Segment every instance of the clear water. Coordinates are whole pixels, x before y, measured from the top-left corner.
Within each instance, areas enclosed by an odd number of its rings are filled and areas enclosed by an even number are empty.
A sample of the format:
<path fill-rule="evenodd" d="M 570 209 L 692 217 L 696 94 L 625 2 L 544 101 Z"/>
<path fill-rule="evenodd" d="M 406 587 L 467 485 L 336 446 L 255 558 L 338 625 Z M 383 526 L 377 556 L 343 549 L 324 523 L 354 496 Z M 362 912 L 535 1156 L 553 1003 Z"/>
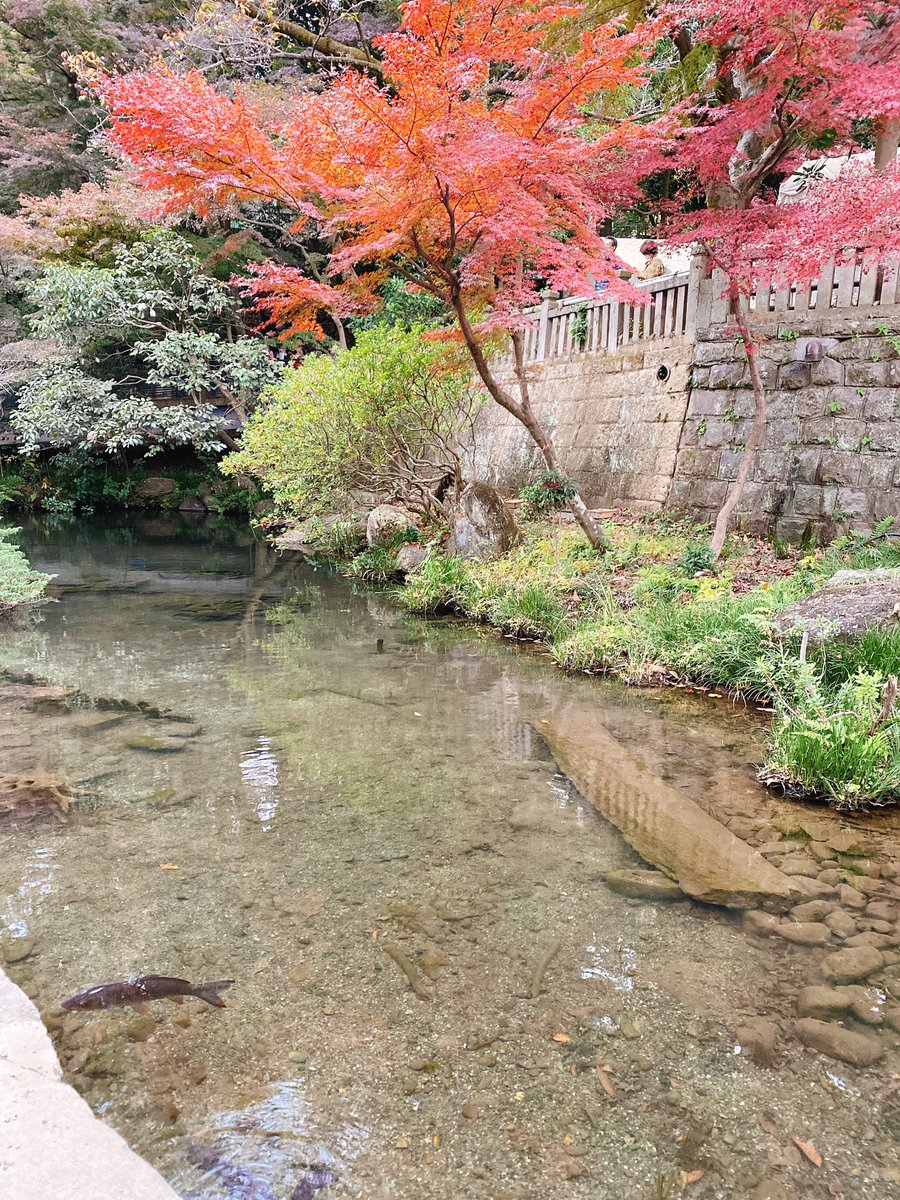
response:
<path fill-rule="evenodd" d="M 87 789 L 72 819 L 7 823 L 0 831 L 0 885 L 5 935 L 34 936 L 35 953 L 6 969 L 43 1010 L 71 1082 L 185 1197 L 296 1200 L 558 1197 L 885 1197 L 900 1192 L 892 1156 L 898 1116 L 888 1068 L 860 1072 L 805 1053 L 789 1040 L 771 1070 L 742 1055 L 734 1030 L 750 1016 L 769 1015 L 788 1030 L 797 985 L 816 980 L 808 950 L 747 940 L 734 916 L 696 904 L 639 904 L 608 892 L 605 871 L 639 860 L 559 773 L 538 732 L 542 713 L 575 694 L 596 707 L 597 721 L 658 776 L 698 797 L 726 794 L 733 811 L 759 817 L 772 809 L 747 770 L 759 752 L 759 726 L 741 709 L 561 676 L 535 651 L 452 621 L 424 623 L 401 614 L 384 594 L 352 590 L 345 581 L 269 551 L 249 537 L 156 523 L 26 528 L 24 543 L 36 566 L 56 573 L 57 600 L 34 627 L 2 636 L 0 662 L 79 687 L 84 697 L 117 697 L 175 711 L 201 728 L 173 754 L 129 748 L 129 740 L 166 731 L 169 723 L 128 712 L 108 726 L 93 708 L 21 716 L 0 752 L 0 771 L 44 765 Z M 77 989 L 143 972 L 233 982 L 223 1011 L 197 1001 L 62 1016 L 58 1003 Z M 813 1141 L 826 1165 L 813 1168 L 791 1142 Z M 417 997 L 388 946 L 416 965 Z M 559 947 L 537 981 L 535 968 L 556 941 Z"/>

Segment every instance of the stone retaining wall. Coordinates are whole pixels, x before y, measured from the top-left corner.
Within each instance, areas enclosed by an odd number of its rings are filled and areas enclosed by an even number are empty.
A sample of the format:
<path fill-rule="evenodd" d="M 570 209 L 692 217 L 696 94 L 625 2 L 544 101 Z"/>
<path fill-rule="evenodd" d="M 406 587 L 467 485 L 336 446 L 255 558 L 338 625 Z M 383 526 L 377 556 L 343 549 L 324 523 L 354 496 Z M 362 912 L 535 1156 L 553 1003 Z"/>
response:
<path fill-rule="evenodd" d="M 872 316 L 832 317 L 800 323 L 788 314 L 762 322 L 761 371 L 768 395 L 768 423 L 764 445 L 758 454 L 737 515 L 740 526 L 754 533 L 775 533 L 791 541 L 827 539 L 850 527 L 869 528 L 886 516 L 900 517 L 900 316 L 883 312 Z M 750 426 L 753 409 L 747 366 L 741 343 L 728 335 L 723 325 L 703 331 L 695 347 L 690 396 L 668 504 L 706 519 L 714 515 L 737 471 L 742 445 Z M 819 362 L 805 360 L 809 342 L 818 342 L 825 354 Z"/>
<path fill-rule="evenodd" d="M 62 1072 L 54 1049 L 34 1004 L 0 969 L 0 1196 L 13 1200 L 178 1200 L 177 1194 L 145 1161 L 136 1155 L 115 1131 L 94 1116 L 88 1105 L 62 1079 Z"/>
<path fill-rule="evenodd" d="M 578 481 L 589 505 L 640 510 L 669 507 L 708 521 L 718 510 L 736 473 L 754 408 L 743 347 L 724 324 L 706 325 L 695 338 L 660 339 L 621 349 L 618 354 L 577 354 L 528 365 L 533 407 L 554 440 L 564 470 Z M 737 515 L 737 526 L 758 534 L 774 533 L 790 541 L 827 539 L 849 528 L 869 528 L 886 516 L 900 516 L 900 304 L 824 314 L 781 312 L 753 318 L 763 341 L 759 360 L 768 395 L 769 418 L 764 445 L 759 451 Z M 470 465 L 474 477 L 493 484 L 506 494 L 515 494 L 542 469 L 542 462 L 522 427 L 494 402 L 487 402 L 476 423 L 477 443 Z M 824 354 L 820 361 L 806 361 L 809 341 L 819 341 Z M 514 379 L 503 380 L 514 393 Z M 665 366 L 667 378 L 656 377 Z"/>
<path fill-rule="evenodd" d="M 578 480 L 588 504 L 598 507 L 621 505 L 638 510 L 658 507 L 667 501 L 687 408 L 691 345 L 687 339 L 671 339 L 620 351 L 617 355 L 580 354 L 528 366 L 532 405 L 557 446 L 565 471 Z M 475 478 L 492 483 L 506 494 L 515 494 L 543 468 L 542 459 L 522 426 L 492 401 L 487 401 L 478 417 L 476 446 L 471 465 Z M 503 381 L 514 393 L 515 381 L 508 377 Z M 657 378 L 660 368 L 666 368 L 667 379 Z"/>

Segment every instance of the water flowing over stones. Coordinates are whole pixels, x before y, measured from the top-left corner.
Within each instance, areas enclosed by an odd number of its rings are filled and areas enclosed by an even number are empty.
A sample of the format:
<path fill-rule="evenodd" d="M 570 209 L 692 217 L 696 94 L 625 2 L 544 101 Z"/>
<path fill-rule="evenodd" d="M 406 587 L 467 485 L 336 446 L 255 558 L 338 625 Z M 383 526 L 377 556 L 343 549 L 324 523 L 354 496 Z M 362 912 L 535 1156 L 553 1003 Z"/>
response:
<path fill-rule="evenodd" d="M 643 857 L 671 876 L 685 893 L 702 901 L 742 908 L 753 908 L 764 902 L 786 905 L 791 897 L 790 883 L 784 875 L 692 800 L 641 766 L 603 727 L 589 706 L 575 702 L 555 710 L 551 718 L 541 721 L 538 727 L 560 766 L 583 795 L 621 831 L 626 840 Z"/>

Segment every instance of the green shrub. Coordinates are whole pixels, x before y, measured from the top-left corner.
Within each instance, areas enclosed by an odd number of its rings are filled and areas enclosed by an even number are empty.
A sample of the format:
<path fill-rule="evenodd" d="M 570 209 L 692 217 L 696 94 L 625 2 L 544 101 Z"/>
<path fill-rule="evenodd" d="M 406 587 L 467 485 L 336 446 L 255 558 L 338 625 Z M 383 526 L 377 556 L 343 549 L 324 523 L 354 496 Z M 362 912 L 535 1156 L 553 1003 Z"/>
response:
<path fill-rule="evenodd" d="M 715 570 L 715 561 L 710 545 L 706 543 L 693 543 L 686 548 L 676 563 L 677 569 L 687 576 L 693 576 L 699 572 Z"/>
<path fill-rule="evenodd" d="M 408 330 L 380 326 L 361 332 L 354 348 L 332 354 L 308 354 L 297 369 L 289 371 L 244 425 L 241 449 L 222 461 L 224 474 L 248 473 L 260 479 L 284 512 L 306 516 L 343 509 L 359 490 L 381 496 L 394 495 L 417 511 L 434 516 L 441 508 L 434 494 L 442 480 L 457 473 L 458 463 L 453 446 L 459 433 L 471 420 L 478 401 L 468 373 L 451 367 L 446 346 L 426 338 L 421 326 Z"/>
<path fill-rule="evenodd" d="M 767 783 L 779 782 L 789 791 L 827 797 L 842 809 L 900 801 L 900 717 L 882 712 L 886 678 L 882 673 L 858 671 L 836 688 L 827 688 L 811 675 L 793 697 L 782 703 L 782 709 L 776 717 L 769 738 L 766 769 L 760 775 Z"/>
<path fill-rule="evenodd" d="M 0 616 L 8 614 L 22 606 L 35 604 L 42 599 L 45 588 L 51 577 L 32 570 L 24 554 L 9 540 L 19 531 L 15 529 L 0 527 Z"/>
<path fill-rule="evenodd" d="M 308 530 L 309 542 L 315 549 L 317 555 L 331 562 L 344 563 L 354 558 L 366 543 L 365 528 L 363 521 L 348 518 L 340 518 L 329 525 L 320 520 L 314 520 L 309 523 Z"/>
<path fill-rule="evenodd" d="M 471 595 L 473 589 L 466 563 L 457 557 L 432 554 L 407 580 L 401 596 L 402 602 L 410 611 L 425 615 L 460 609 L 467 611 L 463 602 L 465 597 Z"/>
<path fill-rule="evenodd" d="M 576 482 L 557 470 L 545 470 L 540 473 L 536 481 L 523 487 L 519 495 L 525 502 L 524 515 L 528 518 L 539 518 L 565 508 L 578 491 Z"/>
<path fill-rule="evenodd" d="M 348 575 L 373 583 L 385 583 L 398 577 L 396 562 L 398 549 L 394 546 L 376 546 L 356 555 L 346 568 Z"/>

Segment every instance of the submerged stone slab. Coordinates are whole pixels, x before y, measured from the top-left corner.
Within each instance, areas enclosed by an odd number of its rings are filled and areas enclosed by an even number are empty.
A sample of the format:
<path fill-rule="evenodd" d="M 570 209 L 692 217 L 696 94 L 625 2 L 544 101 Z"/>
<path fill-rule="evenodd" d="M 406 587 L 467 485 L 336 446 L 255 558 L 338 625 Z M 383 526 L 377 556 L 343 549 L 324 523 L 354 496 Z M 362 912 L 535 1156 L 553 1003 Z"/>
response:
<path fill-rule="evenodd" d="M 559 765 L 583 795 L 622 833 L 628 843 L 644 858 L 673 878 L 684 892 L 696 899 L 737 908 L 755 908 L 766 902 L 783 908 L 791 901 L 790 881 L 759 854 L 688 797 L 645 768 L 604 728 L 592 706 L 575 702 L 561 707 L 537 725 Z"/>
<path fill-rule="evenodd" d="M 773 624 L 781 633 L 806 630 L 812 640 L 859 635 L 870 628 L 896 625 L 900 620 L 900 570 L 890 569 L 846 570 L 837 572 L 823 588 L 790 605 L 774 618 Z"/>
<path fill-rule="evenodd" d="M 62 1078 L 62 1074 L 52 1043 L 31 1000 L 0 971 L 0 1196 L 22 1200 L 177 1200 L 177 1194 L 114 1130 L 95 1117 L 88 1105 Z"/>
<path fill-rule="evenodd" d="M 667 875 L 659 871 L 653 871 L 627 868 L 610 871 L 606 876 L 607 886 L 614 892 L 628 897 L 655 900 L 677 900 L 684 899 L 685 895 L 677 883 Z"/>

